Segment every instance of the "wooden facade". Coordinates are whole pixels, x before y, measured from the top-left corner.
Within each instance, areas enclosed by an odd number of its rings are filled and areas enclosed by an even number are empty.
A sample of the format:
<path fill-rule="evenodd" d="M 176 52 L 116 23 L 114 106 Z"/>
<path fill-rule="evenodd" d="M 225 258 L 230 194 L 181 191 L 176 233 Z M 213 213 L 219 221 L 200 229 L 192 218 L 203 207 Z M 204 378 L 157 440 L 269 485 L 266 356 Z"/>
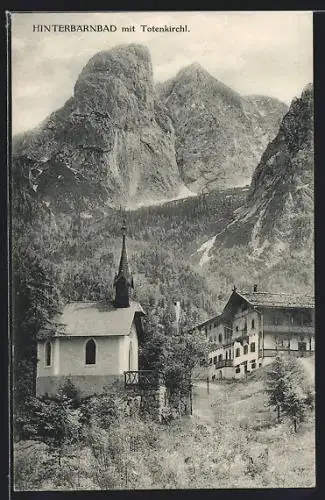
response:
<path fill-rule="evenodd" d="M 209 356 L 209 378 L 238 378 L 268 362 L 280 352 L 299 357 L 313 354 L 315 350 L 315 328 L 314 301 L 313 297 L 260 292 L 255 287 L 253 292 L 240 292 L 234 290 L 221 314 L 197 326 L 197 329 L 205 331 L 206 336 L 211 345 L 211 350 Z"/>

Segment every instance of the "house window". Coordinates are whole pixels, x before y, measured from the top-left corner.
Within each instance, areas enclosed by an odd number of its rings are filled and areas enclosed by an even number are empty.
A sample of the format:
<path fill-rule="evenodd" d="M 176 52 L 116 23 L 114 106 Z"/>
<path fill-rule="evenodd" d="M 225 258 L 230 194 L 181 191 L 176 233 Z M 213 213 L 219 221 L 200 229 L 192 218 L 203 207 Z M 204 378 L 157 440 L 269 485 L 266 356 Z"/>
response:
<path fill-rule="evenodd" d="M 222 361 L 222 357 L 223 357 L 221 353 L 218 357 L 218 361 Z"/>
<path fill-rule="evenodd" d="M 219 334 L 219 343 L 223 342 L 222 341 L 222 334 Z"/>
<path fill-rule="evenodd" d="M 45 344 L 45 365 L 47 366 L 51 366 L 51 357 L 52 357 L 51 353 L 52 349 L 52 345 L 50 341 L 48 340 Z"/>
<path fill-rule="evenodd" d="M 239 328 L 237 324 L 236 329 L 237 333 L 239 329 Z"/>
<path fill-rule="evenodd" d="M 279 347 L 283 347 L 283 338 L 281 337 L 276 337 L 275 340 L 276 346 Z"/>
<path fill-rule="evenodd" d="M 244 348 L 244 352 L 243 350 L 244 355 L 248 353 L 248 345 L 245 345 Z"/>
<path fill-rule="evenodd" d="M 226 361 L 228 358 L 228 351 L 226 351 Z"/>
<path fill-rule="evenodd" d="M 213 359 L 213 363 L 216 364 L 217 362 L 217 357 L 216 355 Z"/>
<path fill-rule="evenodd" d="M 91 339 L 86 343 L 85 354 L 85 361 L 86 365 L 91 365 L 96 363 L 96 345 L 93 339 Z"/>
<path fill-rule="evenodd" d="M 309 311 L 308 311 L 301 313 L 301 324 L 304 325 L 310 325 L 312 324 L 312 320 L 311 315 Z"/>
<path fill-rule="evenodd" d="M 235 356 L 238 357 L 240 356 L 240 348 L 236 348 Z"/>
<path fill-rule="evenodd" d="M 212 363 L 212 358 L 209 358 L 209 365 L 213 364 Z"/>
<path fill-rule="evenodd" d="M 236 374 L 240 373 L 240 365 L 237 365 L 235 368 L 235 372 Z"/>
<path fill-rule="evenodd" d="M 279 316 L 275 314 L 273 317 L 273 324 L 275 325 L 279 325 L 280 323 L 280 318 Z"/>
<path fill-rule="evenodd" d="M 255 342 L 252 342 L 250 345 L 250 350 L 251 352 L 255 352 Z"/>
<path fill-rule="evenodd" d="M 255 321 L 256 320 L 252 319 L 251 324 L 251 328 L 254 329 L 255 327 Z"/>
<path fill-rule="evenodd" d="M 252 360 L 251 363 L 251 367 L 252 369 L 256 369 L 256 360 Z"/>

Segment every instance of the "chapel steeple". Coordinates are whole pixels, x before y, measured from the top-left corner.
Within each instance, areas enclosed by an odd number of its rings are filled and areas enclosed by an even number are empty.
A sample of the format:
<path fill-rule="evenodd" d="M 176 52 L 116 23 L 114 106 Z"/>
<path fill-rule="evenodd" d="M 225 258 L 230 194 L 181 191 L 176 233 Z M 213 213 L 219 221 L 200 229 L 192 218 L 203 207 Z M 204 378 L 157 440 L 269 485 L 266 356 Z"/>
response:
<path fill-rule="evenodd" d="M 114 282 L 115 292 L 115 308 L 126 308 L 130 306 L 129 297 L 129 288 L 134 288 L 133 278 L 130 273 L 126 248 L 126 222 L 124 218 L 122 228 L 122 245 L 121 254 L 118 272 L 115 276 Z"/>

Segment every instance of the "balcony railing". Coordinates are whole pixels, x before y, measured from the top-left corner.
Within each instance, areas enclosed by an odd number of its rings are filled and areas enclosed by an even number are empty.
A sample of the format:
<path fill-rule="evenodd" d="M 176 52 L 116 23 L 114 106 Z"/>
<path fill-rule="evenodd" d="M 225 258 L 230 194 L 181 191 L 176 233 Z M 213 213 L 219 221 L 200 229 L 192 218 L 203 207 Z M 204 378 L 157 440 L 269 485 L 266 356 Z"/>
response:
<path fill-rule="evenodd" d="M 265 358 L 266 357 L 274 357 L 278 354 L 283 353 L 287 353 L 293 356 L 298 357 L 306 357 L 310 356 L 314 354 L 314 350 L 305 350 L 307 351 L 299 350 L 294 350 L 284 347 L 280 347 L 276 349 L 264 349 L 264 351 L 260 350 L 258 354 L 262 357 L 263 353 Z"/>
<path fill-rule="evenodd" d="M 219 361 L 218 360 L 215 364 L 215 368 L 217 369 L 225 367 L 232 367 L 233 365 L 233 361 L 232 359 L 224 360 L 226 359 Z"/>
<path fill-rule="evenodd" d="M 294 325 L 282 325 L 264 324 L 264 332 L 267 333 L 279 333 L 300 334 L 312 335 L 316 332 L 314 326 Z"/>
<path fill-rule="evenodd" d="M 126 389 L 140 389 L 157 388 L 165 383 L 163 374 L 159 371 L 147 370 L 142 370 L 138 371 L 124 371 L 124 383 Z"/>
<path fill-rule="evenodd" d="M 243 343 L 249 343 L 249 336 L 247 336 L 247 331 L 246 329 L 245 333 L 241 334 L 236 333 L 238 334 L 234 337 L 234 341 L 239 342 L 243 345 Z"/>

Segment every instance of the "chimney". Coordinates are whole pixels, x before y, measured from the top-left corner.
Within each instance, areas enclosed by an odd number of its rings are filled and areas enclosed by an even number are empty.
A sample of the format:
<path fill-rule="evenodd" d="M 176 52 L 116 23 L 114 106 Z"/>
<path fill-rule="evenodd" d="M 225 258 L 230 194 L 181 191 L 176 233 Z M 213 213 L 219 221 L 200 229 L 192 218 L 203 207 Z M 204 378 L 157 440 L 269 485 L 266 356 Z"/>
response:
<path fill-rule="evenodd" d="M 256 292 L 257 292 L 257 284 L 254 284 L 254 286 L 253 291 Z"/>

